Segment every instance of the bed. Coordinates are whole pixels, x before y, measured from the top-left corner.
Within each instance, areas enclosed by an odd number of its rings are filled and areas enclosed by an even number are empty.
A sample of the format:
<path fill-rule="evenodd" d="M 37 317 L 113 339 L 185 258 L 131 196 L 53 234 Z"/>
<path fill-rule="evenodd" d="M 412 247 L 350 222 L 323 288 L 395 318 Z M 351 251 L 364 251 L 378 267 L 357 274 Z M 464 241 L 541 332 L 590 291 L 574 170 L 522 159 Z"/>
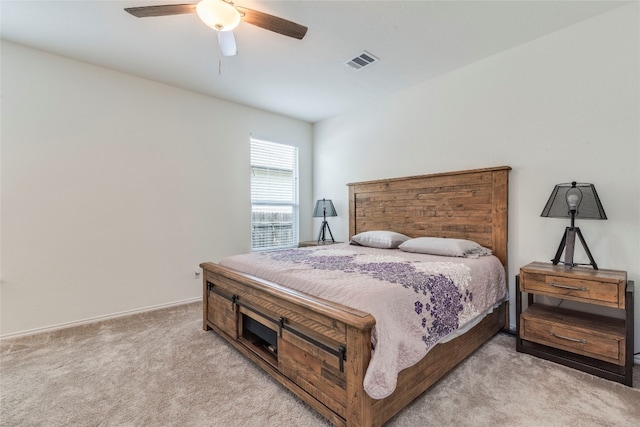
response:
<path fill-rule="evenodd" d="M 409 367 L 403 367 L 393 381 L 393 387 L 375 398 L 376 393 L 365 389 L 368 367 L 373 367 L 372 356 L 378 357 L 376 318 L 371 312 L 334 302 L 326 297 L 298 290 L 285 280 L 270 280 L 247 273 L 231 259 L 221 263 L 203 263 L 203 328 L 217 333 L 336 426 L 381 426 L 507 324 L 508 299 L 491 307 L 486 316 L 474 320 L 464 334 L 430 346 L 427 353 Z M 507 207 L 509 166 L 496 167 L 372 181 L 349 184 L 349 237 L 376 230 L 389 230 L 412 237 L 435 237 L 471 240 L 492 251 L 506 277 L 507 255 Z M 323 248 L 305 248 L 279 253 L 286 263 L 294 256 L 310 264 L 312 257 L 342 254 L 356 250 L 348 245 L 333 245 Z M 351 257 L 370 256 L 366 250 Z M 247 270 L 259 274 L 260 270 Z"/>

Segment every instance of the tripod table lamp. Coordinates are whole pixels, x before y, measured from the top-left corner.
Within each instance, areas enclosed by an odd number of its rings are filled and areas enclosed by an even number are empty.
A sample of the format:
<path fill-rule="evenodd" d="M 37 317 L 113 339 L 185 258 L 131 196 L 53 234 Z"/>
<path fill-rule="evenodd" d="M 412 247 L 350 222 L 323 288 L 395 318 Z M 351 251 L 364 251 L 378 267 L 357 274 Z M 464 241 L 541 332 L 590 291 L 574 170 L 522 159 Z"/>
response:
<path fill-rule="evenodd" d="M 328 223 L 326 219 L 328 217 L 334 217 L 338 215 L 333 204 L 331 200 L 322 198 L 321 200 L 317 200 L 314 211 L 313 216 L 316 217 L 322 217 L 323 219 L 322 225 L 320 231 L 318 235 L 317 243 L 323 242 L 324 243 L 326 239 L 326 231 L 328 231 L 331 238 L 332 242 L 336 243 L 335 242 Z"/>
<path fill-rule="evenodd" d="M 564 249 L 565 255 L 563 263 L 565 267 L 570 268 L 579 265 L 591 265 L 596 271 L 598 267 L 592 256 L 579 227 L 575 227 L 575 219 L 595 219 L 606 220 L 607 218 L 595 188 L 593 184 L 579 183 L 573 182 L 556 185 L 542 212 L 541 217 L 564 218 L 570 218 L 571 224 L 566 229 L 552 263 L 557 266 Z M 575 236 L 579 238 L 590 261 L 590 264 L 579 264 L 574 262 Z"/>

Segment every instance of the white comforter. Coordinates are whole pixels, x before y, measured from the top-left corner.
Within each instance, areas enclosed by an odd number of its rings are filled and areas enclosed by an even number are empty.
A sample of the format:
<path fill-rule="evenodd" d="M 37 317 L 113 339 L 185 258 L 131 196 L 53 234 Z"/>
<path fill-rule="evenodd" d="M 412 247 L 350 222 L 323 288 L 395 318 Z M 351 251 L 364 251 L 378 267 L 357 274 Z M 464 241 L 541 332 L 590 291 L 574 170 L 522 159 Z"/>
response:
<path fill-rule="evenodd" d="M 467 328 L 476 323 L 507 297 L 504 268 L 495 256 L 483 256 L 478 259 L 456 258 L 408 253 L 395 249 L 377 249 L 344 244 L 230 256 L 222 260 L 221 265 L 300 291 L 370 313 L 377 321 L 372 333 L 374 349 L 364 382 L 364 389 L 374 399 L 384 398 L 394 391 L 400 371 L 417 363 L 438 342 L 445 340 L 458 330 Z"/>

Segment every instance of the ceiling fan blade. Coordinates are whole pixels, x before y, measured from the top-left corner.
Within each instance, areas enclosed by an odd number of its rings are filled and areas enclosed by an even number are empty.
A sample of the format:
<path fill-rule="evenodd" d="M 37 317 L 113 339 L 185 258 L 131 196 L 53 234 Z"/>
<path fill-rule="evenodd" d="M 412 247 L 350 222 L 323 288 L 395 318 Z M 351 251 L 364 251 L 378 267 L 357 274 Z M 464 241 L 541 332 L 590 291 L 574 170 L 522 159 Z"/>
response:
<path fill-rule="evenodd" d="M 125 8 L 124 10 L 134 16 L 140 18 L 172 15 L 192 13 L 195 12 L 196 4 L 175 4 L 173 5 L 164 5 L 148 6 Z"/>
<path fill-rule="evenodd" d="M 235 38 L 233 31 L 217 31 L 218 35 L 218 40 L 219 44 L 220 52 L 222 56 L 233 56 L 237 55 L 237 48 Z"/>
<path fill-rule="evenodd" d="M 242 21 L 280 34 L 298 39 L 302 39 L 305 35 L 308 28 L 304 26 L 285 19 L 281 18 L 265 13 L 243 7 L 237 6 L 236 7 L 239 11 L 244 14 Z"/>

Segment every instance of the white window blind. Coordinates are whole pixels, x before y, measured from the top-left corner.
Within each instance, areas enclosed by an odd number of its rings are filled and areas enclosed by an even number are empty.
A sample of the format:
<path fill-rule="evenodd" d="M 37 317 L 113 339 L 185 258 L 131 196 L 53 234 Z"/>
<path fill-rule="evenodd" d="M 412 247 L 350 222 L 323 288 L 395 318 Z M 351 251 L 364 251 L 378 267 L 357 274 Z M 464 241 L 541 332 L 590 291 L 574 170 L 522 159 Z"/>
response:
<path fill-rule="evenodd" d="M 255 139 L 251 139 L 251 225 L 252 251 L 269 250 L 296 246 L 298 241 L 298 151 L 297 147 Z"/>

